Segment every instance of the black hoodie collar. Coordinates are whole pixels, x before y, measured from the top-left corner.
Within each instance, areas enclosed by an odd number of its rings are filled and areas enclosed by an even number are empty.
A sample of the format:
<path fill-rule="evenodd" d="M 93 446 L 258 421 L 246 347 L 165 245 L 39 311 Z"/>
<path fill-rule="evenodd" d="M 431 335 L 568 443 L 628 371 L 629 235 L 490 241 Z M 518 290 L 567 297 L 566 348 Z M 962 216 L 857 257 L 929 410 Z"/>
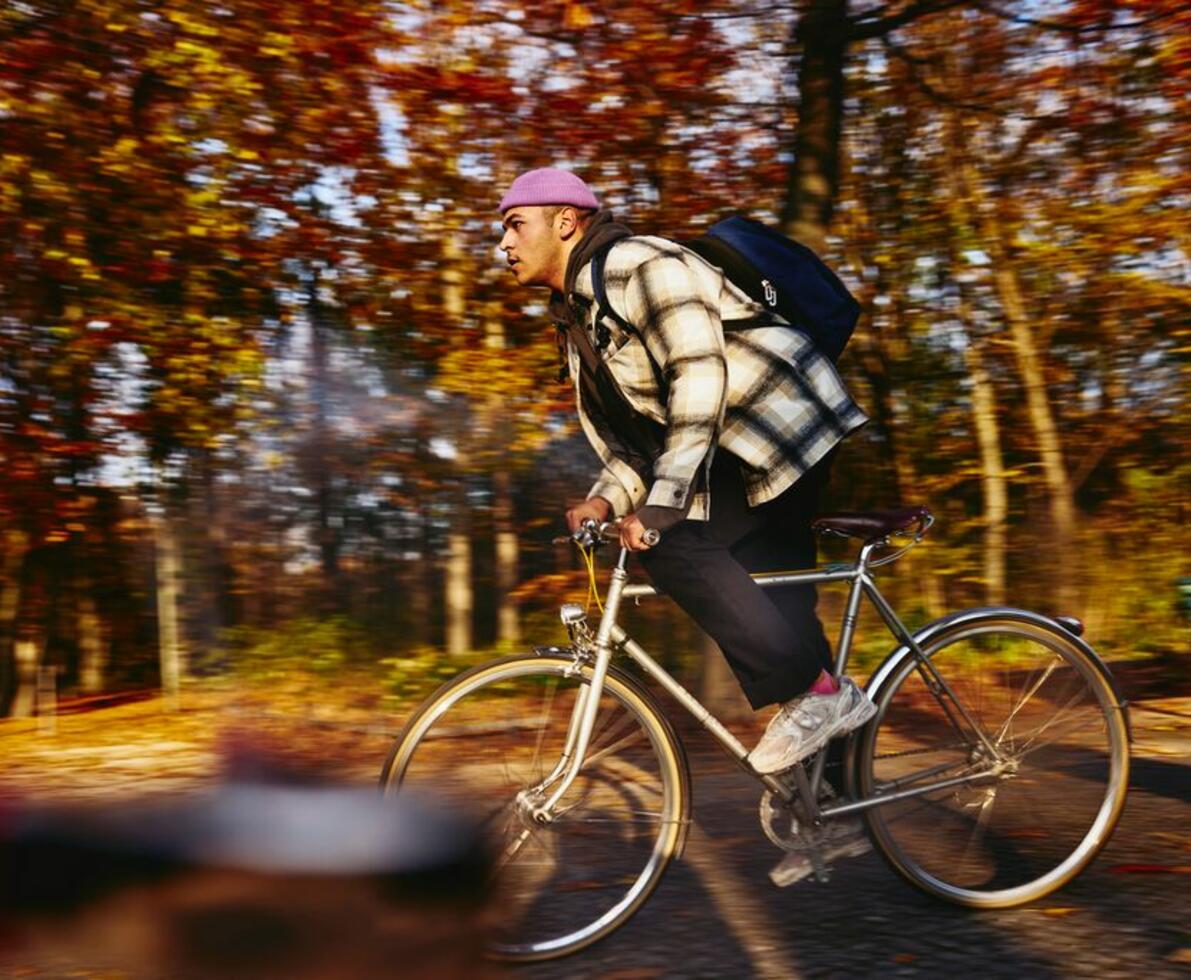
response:
<path fill-rule="evenodd" d="M 573 293 L 579 273 L 598 251 L 616 241 L 633 235 L 628 226 L 617 221 L 611 211 L 603 210 L 597 213 L 570 255 L 564 278 L 564 289 L 562 293 L 552 291 L 549 307 L 551 315 L 557 320 L 565 320 L 569 322 L 572 315 L 568 299 Z"/>

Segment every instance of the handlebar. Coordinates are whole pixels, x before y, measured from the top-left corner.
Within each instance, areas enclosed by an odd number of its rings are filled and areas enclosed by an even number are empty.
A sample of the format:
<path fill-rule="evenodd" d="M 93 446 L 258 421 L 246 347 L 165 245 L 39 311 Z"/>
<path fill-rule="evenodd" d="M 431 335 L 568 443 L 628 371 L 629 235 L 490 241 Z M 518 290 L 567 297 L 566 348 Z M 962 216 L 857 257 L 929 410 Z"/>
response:
<path fill-rule="evenodd" d="M 553 539 L 553 543 L 558 544 L 573 542 L 583 549 L 594 549 L 619 536 L 620 521 L 598 522 L 591 518 L 583 520 L 577 529 L 570 535 Z M 661 541 L 661 532 L 653 528 L 645 529 L 642 537 L 645 544 L 650 547 L 656 546 Z"/>

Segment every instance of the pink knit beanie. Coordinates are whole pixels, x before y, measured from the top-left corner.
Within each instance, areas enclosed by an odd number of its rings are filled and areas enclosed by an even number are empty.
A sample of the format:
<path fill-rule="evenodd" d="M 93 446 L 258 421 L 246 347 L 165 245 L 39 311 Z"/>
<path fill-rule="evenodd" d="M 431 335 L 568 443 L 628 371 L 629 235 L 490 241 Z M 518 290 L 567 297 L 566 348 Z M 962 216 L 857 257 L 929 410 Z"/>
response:
<path fill-rule="evenodd" d="M 526 172 L 517 177 L 499 204 L 501 214 L 514 207 L 542 205 L 570 205 L 585 209 L 596 209 L 600 206 L 593 193 L 583 180 L 569 171 L 553 168 L 542 168 Z"/>

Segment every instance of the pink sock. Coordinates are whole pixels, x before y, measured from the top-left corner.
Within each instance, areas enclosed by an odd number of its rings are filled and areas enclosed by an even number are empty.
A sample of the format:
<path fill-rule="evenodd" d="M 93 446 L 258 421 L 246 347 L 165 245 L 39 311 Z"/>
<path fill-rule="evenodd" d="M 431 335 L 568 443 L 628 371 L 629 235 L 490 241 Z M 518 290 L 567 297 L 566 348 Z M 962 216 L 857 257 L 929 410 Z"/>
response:
<path fill-rule="evenodd" d="M 816 694 L 833 694 L 839 690 L 839 685 L 835 678 L 823 670 L 809 690 L 809 693 Z"/>

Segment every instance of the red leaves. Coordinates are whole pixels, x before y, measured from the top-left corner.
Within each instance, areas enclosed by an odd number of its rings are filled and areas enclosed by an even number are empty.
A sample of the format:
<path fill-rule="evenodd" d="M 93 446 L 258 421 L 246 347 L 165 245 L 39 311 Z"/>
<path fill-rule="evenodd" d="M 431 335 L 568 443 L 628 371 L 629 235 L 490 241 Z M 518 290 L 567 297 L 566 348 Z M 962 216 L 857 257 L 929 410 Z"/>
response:
<path fill-rule="evenodd" d="M 447 68 L 425 63 L 385 66 L 385 73 L 396 96 L 416 97 L 429 109 L 443 102 L 459 102 L 469 106 L 482 105 L 507 109 L 513 108 L 521 99 L 513 92 L 511 79 L 498 74 Z"/>

